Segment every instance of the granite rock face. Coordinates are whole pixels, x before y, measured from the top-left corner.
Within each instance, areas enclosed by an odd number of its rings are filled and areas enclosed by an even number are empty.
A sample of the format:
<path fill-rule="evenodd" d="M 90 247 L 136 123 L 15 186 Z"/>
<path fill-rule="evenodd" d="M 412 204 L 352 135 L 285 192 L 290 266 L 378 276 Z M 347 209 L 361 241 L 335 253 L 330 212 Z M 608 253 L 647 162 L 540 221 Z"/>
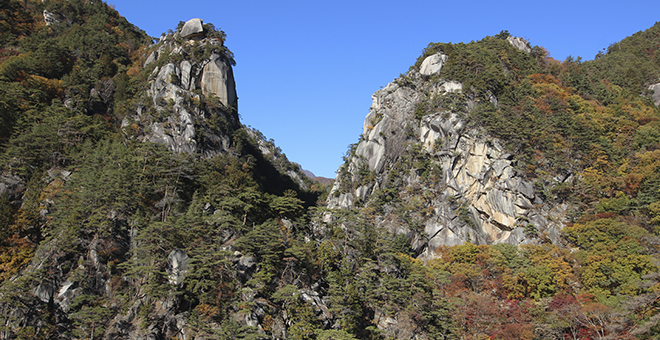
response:
<path fill-rule="evenodd" d="M 441 53 L 437 53 L 428 57 L 422 62 L 419 73 L 422 75 L 427 76 L 441 72 L 442 67 L 447 60 L 448 56 Z"/>
<path fill-rule="evenodd" d="M 660 83 L 657 83 L 650 86 L 649 87 L 649 88 L 652 92 L 652 99 L 655 104 L 655 105 L 660 107 Z"/>
<path fill-rule="evenodd" d="M 518 49 L 527 53 L 531 53 L 531 48 L 529 47 L 529 43 L 524 39 L 520 37 L 515 37 L 509 36 L 508 38 L 507 36 L 507 41 L 513 46 Z"/>
<path fill-rule="evenodd" d="M 475 100 L 463 94 L 461 84 L 447 81 L 429 81 L 420 72 L 410 71 L 405 80 L 397 79 L 373 95 L 371 109 L 365 120 L 361 139 L 338 174 L 328 200 L 328 207 L 334 209 L 350 209 L 360 205 L 371 206 L 383 212 L 377 218 L 379 226 L 407 235 L 418 255 L 423 258 L 433 258 L 435 249 L 440 246 L 461 244 L 467 242 L 478 244 L 506 243 L 519 244 L 536 242 L 541 236 L 556 242 L 566 207 L 552 205 L 535 192 L 534 184 L 517 175 L 515 156 L 507 152 L 502 142 L 485 134 L 478 126 L 468 124 L 466 113 L 476 104 Z M 417 224 L 415 228 L 397 218 L 397 204 L 382 201 L 383 189 L 395 190 L 403 203 L 417 208 L 409 213 Z M 435 112 L 426 112 L 421 118 L 414 113 L 419 106 L 437 98 L 451 98 L 455 105 L 440 106 Z M 396 187 L 392 188 L 392 178 L 399 178 Z"/>
<path fill-rule="evenodd" d="M 182 284 L 185 276 L 188 270 L 189 257 L 185 252 L 179 249 L 174 249 L 168 256 L 168 266 L 167 268 L 169 283 L 174 285 L 178 285 Z"/>
<path fill-rule="evenodd" d="M 208 63 L 204 67 L 201 74 L 201 89 L 205 95 L 216 95 L 224 105 L 230 107 L 236 107 L 237 103 L 237 97 L 232 67 L 217 54 L 213 54 L 210 58 Z"/>
<path fill-rule="evenodd" d="M 192 37 L 199 36 L 203 35 L 203 21 L 198 18 L 193 18 L 186 22 L 181 30 L 180 36 L 185 39 L 188 39 Z"/>

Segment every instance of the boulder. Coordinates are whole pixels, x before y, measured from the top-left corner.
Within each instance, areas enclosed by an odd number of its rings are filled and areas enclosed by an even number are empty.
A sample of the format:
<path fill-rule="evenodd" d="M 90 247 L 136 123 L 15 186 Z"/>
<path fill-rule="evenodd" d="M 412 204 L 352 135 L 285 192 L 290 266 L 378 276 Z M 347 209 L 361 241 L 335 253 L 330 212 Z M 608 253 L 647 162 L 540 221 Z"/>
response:
<path fill-rule="evenodd" d="M 193 18 L 186 22 L 181 30 L 180 36 L 183 38 L 188 39 L 201 36 L 203 35 L 203 21 L 198 18 Z"/>
<path fill-rule="evenodd" d="M 47 303 L 48 303 L 53 296 L 54 290 L 54 285 L 52 282 L 48 281 L 42 281 L 34 290 L 33 295 L 39 298 L 42 302 Z"/>
<path fill-rule="evenodd" d="M 426 58 L 422 63 L 420 69 L 420 74 L 425 76 L 429 76 L 440 72 L 442 67 L 447 60 L 448 56 L 441 53 L 437 53 Z"/>

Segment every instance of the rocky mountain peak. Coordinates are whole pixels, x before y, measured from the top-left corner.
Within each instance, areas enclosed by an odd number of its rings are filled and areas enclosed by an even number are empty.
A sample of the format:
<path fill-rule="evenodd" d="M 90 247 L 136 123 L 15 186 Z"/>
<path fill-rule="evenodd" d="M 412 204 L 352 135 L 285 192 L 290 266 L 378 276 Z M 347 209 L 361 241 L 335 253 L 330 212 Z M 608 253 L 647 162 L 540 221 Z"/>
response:
<path fill-rule="evenodd" d="M 379 226 L 408 236 L 416 252 L 426 258 L 432 258 L 434 249 L 444 245 L 450 246 L 470 242 L 477 244 L 508 243 L 516 244 L 533 243 L 540 237 L 556 241 L 565 207 L 552 205 L 536 192 L 533 183 L 518 175 L 515 156 L 507 152 L 503 142 L 486 134 L 478 126 L 469 123 L 466 113 L 481 101 L 494 98 L 478 99 L 472 94 L 463 93 L 463 83 L 446 80 L 427 80 L 429 75 L 436 74 L 447 60 L 447 55 L 436 53 L 424 59 L 419 70 L 413 70 L 373 94 L 370 111 L 365 119 L 362 136 L 349 153 L 346 162 L 340 169 L 328 199 L 328 208 L 345 209 L 367 206 L 380 210 L 378 221 Z"/>
<path fill-rule="evenodd" d="M 166 145 L 175 152 L 200 153 L 208 156 L 228 150 L 231 142 L 230 134 L 240 126 L 237 113 L 237 96 L 232 67 L 235 63 L 232 54 L 224 45 L 225 33 L 196 18 L 188 21 L 175 32 L 162 36 L 159 43 L 153 46 L 143 66 L 151 70 L 148 80 L 148 87 L 144 94 L 135 114 L 129 115 L 123 120 L 122 127 L 130 133 L 138 131 L 142 139 Z"/>

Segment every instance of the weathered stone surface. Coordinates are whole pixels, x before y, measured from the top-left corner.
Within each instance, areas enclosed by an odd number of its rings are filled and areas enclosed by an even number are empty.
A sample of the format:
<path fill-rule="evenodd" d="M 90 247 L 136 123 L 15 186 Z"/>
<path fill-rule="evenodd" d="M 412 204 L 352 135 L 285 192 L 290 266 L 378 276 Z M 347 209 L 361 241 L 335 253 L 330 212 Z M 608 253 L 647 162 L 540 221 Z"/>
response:
<path fill-rule="evenodd" d="M 531 53 L 531 50 L 528 43 L 525 39 L 518 37 L 509 36 L 508 38 L 507 36 L 507 41 L 513 46 L 518 49 L 527 53 Z"/>
<path fill-rule="evenodd" d="M 169 283 L 174 285 L 178 285 L 182 283 L 186 274 L 188 270 L 188 266 L 189 258 L 187 254 L 183 250 L 179 249 L 174 249 L 168 256 L 168 265 L 167 270 Z"/>
<path fill-rule="evenodd" d="M 653 91 L 652 95 L 652 99 L 656 106 L 660 106 L 660 83 L 657 83 L 650 86 L 649 87 L 650 90 Z"/>
<path fill-rule="evenodd" d="M 25 185 L 22 179 L 19 177 L 8 173 L 0 175 L 0 195 L 6 195 L 9 200 L 11 201 L 20 199 L 24 190 L 25 190 Z"/>
<path fill-rule="evenodd" d="M 143 67 L 145 67 L 158 59 L 158 51 L 152 51 L 152 53 L 148 56 L 143 65 Z"/>
<path fill-rule="evenodd" d="M 438 81 L 432 84 L 412 70 L 407 76 L 414 83 L 410 86 L 401 86 L 395 81 L 374 94 L 371 109 L 365 120 L 362 137 L 353 154 L 339 171 L 328 199 L 328 208 L 350 209 L 358 202 L 368 205 L 372 195 L 385 185 L 393 165 L 409 152 L 410 143 L 419 143 L 431 166 L 439 168 L 441 180 L 430 183 L 423 180 L 416 171 L 398 173 L 402 186 L 397 188 L 401 204 L 409 204 L 423 192 L 425 204 L 418 208 L 426 213 L 416 215 L 419 223 L 424 226 L 424 235 L 418 235 L 396 217 L 396 208 L 379 207 L 384 213 L 377 217 L 378 226 L 396 233 L 405 233 L 411 241 L 411 246 L 421 258 L 432 258 L 438 246 L 461 244 L 468 241 L 477 244 L 507 243 L 518 244 L 536 241 L 524 231 L 531 225 L 555 241 L 562 224 L 562 212 L 557 210 L 556 219 L 551 220 L 540 218 L 554 208 L 546 205 L 535 193 L 533 185 L 519 177 L 515 170 L 515 157 L 507 152 L 499 140 L 487 136 L 479 128 L 467 127 L 464 112 L 475 105 L 468 99 L 461 113 L 450 107 L 439 107 L 437 113 L 429 112 L 418 122 L 414 113 L 418 103 L 438 95 L 463 96 L 461 83 Z M 340 191 L 340 183 L 356 181 L 366 167 L 375 181 L 353 186 L 349 192 Z"/>
<path fill-rule="evenodd" d="M 442 67 L 447 60 L 448 56 L 441 53 L 437 53 L 426 58 L 422 63 L 420 67 L 420 74 L 425 76 L 429 76 L 433 74 L 441 72 Z"/>
<path fill-rule="evenodd" d="M 251 273 L 256 269 L 257 263 L 256 259 L 251 256 L 242 256 L 236 260 L 236 268 L 238 272 L 238 276 L 243 282 L 249 279 Z"/>
<path fill-rule="evenodd" d="M 191 38 L 197 36 L 203 35 L 203 21 L 198 18 L 194 18 L 187 21 L 184 25 L 182 29 L 180 34 L 182 38 Z"/>
<path fill-rule="evenodd" d="M 172 63 L 169 63 L 160 68 L 155 80 L 152 82 L 151 87 L 152 92 L 157 96 L 168 91 L 162 91 L 166 89 L 167 85 L 173 83 L 180 75 L 180 71 L 176 65 Z"/>
<path fill-rule="evenodd" d="M 59 16 L 56 14 L 48 11 L 44 9 L 43 14 L 44 21 L 47 26 L 59 23 Z"/>
<path fill-rule="evenodd" d="M 461 92 L 462 90 L 462 84 L 458 82 L 454 81 L 446 81 L 439 86 L 439 91 L 440 93 L 453 92 Z"/>
<path fill-rule="evenodd" d="M 43 281 L 35 288 L 34 293 L 33 291 L 34 296 L 38 297 L 42 302 L 48 303 L 53 296 L 53 293 L 55 288 L 53 283 L 48 281 Z"/>
<path fill-rule="evenodd" d="M 184 89 L 188 90 L 192 90 L 195 88 L 190 88 L 191 82 L 191 77 L 192 65 L 188 60 L 184 60 L 180 62 L 181 78 L 181 87 Z"/>
<path fill-rule="evenodd" d="M 215 53 L 210 59 L 210 62 L 205 65 L 202 72 L 201 85 L 201 89 L 205 95 L 209 95 L 213 94 L 217 96 L 224 105 L 228 107 L 236 107 L 236 102 L 237 98 L 233 73 L 231 65 L 225 60 Z"/>

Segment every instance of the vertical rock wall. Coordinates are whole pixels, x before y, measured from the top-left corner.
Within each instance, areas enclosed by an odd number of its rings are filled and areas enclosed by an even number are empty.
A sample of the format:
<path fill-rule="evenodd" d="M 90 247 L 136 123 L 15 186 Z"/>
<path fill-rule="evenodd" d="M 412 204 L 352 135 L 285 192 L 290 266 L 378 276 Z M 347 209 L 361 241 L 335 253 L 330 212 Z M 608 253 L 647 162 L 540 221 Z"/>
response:
<path fill-rule="evenodd" d="M 428 81 L 427 76 L 413 70 L 405 77 L 396 80 L 374 94 L 371 109 L 364 122 L 363 134 L 353 153 L 338 174 L 328 200 L 328 208 L 349 209 L 361 205 L 372 206 L 383 212 L 378 219 L 379 226 L 408 234 L 414 249 L 423 257 L 433 257 L 433 250 L 442 245 L 454 245 L 469 242 L 477 244 L 508 243 L 517 244 L 535 242 L 542 238 L 557 239 L 557 232 L 561 228 L 565 207 L 551 205 L 535 192 L 534 184 L 517 175 L 515 155 L 508 153 L 502 142 L 485 134 L 478 126 L 468 124 L 467 113 L 475 104 L 475 100 L 463 94 L 461 83 L 446 81 Z M 423 228 L 423 232 L 397 218 L 396 206 L 419 201 L 424 196 L 422 206 L 410 213 Z M 375 199 L 393 176 L 402 176 L 397 188 L 399 203 L 384 203 Z M 464 104 L 436 108 L 436 112 L 425 112 L 421 119 L 416 111 L 421 103 L 442 96 Z M 421 150 L 416 157 L 427 159 L 426 169 L 415 169 L 411 156 L 414 149 Z M 433 169 L 439 176 L 422 177 L 419 173 Z M 365 167 L 371 174 L 372 181 L 364 183 Z M 404 169 L 403 174 L 393 174 L 394 169 Z M 350 189 L 346 190 L 346 183 L 351 183 Z"/>

